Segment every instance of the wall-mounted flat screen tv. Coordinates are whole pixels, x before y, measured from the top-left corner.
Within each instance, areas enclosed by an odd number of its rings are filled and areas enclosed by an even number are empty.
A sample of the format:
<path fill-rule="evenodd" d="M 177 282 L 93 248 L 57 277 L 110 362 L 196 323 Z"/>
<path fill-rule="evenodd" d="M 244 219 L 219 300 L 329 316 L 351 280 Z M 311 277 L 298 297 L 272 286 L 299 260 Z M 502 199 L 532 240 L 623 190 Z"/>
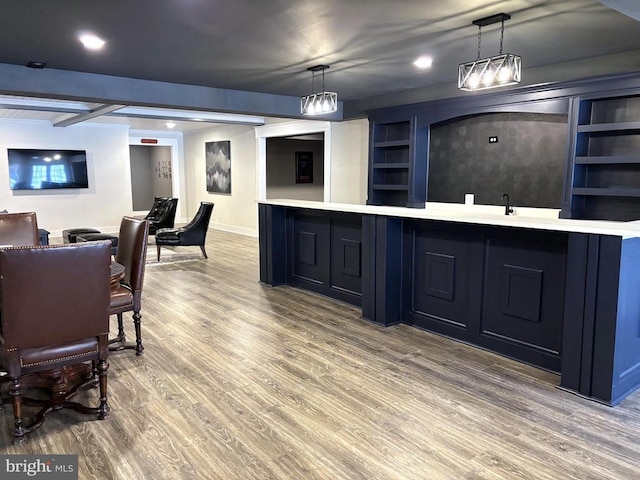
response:
<path fill-rule="evenodd" d="M 11 190 L 32 190 L 51 189 L 88 188 L 86 150 L 53 150 L 31 149 L 8 149 L 9 174 Z"/>

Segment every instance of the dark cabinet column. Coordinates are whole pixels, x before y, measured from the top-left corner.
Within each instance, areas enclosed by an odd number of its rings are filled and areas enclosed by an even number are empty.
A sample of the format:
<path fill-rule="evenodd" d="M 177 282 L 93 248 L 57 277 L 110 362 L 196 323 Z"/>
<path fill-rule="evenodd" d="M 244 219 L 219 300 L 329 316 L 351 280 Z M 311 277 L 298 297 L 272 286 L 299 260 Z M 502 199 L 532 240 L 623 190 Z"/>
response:
<path fill-rule="evenodd" d="M 363 317 L 376 323 L 384 325 L 390 325 L 402 321 L 401 299 L 402 295 L 402 218 L 366 215 L 363 218 Z"/>
<path fill-rule="evenodd" d="M 271 286 L 281 285 L 286 283 L 286 208 L 271 205 L 259 204 L 259 236 L 260 258 L 260 281 Z"/>
<path fill-rule="evenodd" d="M 575 233 L 570 235 L 568 256 L 567 287 L 563 333 L 561 387 L 593 399 L 612 405 L 619 403 L 625 396 L 640 386 L 640 239 Z"/>

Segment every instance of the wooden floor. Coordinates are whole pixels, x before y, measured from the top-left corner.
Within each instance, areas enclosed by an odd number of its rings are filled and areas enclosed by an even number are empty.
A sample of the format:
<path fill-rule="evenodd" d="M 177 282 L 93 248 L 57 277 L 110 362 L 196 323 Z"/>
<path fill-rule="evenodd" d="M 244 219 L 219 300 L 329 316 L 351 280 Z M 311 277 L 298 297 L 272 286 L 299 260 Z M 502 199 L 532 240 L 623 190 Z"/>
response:
<path fill-rule="evenodd" d="M 74 412 L 56 411 L 22 446 L 10 445 L 11 407 L 0 413 L 0 453 L 79 453 L 80 479 L 333 479 L 444 479 L 574 479 L 640 479 L 640 391 L 612 409 L 556 389 L 558 376 L 404 325 L 382 328 L 362 320 L 359 309 L 288 287 L 270 288 L 258 283 L 258 240 L 213 230 L 208 239 L 209 259 L 148 265 L 143 300 L 144 356 L 136 357 L 131 350 L 110 355 L 109 385 L 110 419 L 101 422 Z M 174 258 L 199 252 L 198 247 L 176 248 Z M 129 337 L 133 337 L 129 315 L 127 323 Z"/>

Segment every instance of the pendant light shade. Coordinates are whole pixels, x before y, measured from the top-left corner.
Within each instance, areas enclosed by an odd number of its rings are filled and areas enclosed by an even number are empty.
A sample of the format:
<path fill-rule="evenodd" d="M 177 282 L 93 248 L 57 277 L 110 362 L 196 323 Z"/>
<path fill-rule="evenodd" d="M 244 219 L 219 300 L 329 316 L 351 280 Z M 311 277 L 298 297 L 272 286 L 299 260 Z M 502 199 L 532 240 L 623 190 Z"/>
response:
<path fill-rule="evenodd" d="M 337 93 L 325 91 L 324 82 L 324 71 L 330 67 L 327 65 L 319 65 L 306 69 L 312 72 L 312 93 L 301 97 L 301 113 L 304 115 L 318 115 L 336 112 L 338 107 Z M 322 91 L 318 92 L 315 92 L 315 72 L 322 72 Z"/>
<path fill-rule="evenodd" d="M 473 24 L 478 26 L 478 46 L 477 59 L 459 65 L 458 74 L 458 89 L 470 91 L 492 88 L 520 83 L 522 63 L 521 57 L 510 53 L 503 53 L 504 21 L 511 18 L 509 14 L 502 13 L 474 21 Z M 481 27 L 499 22 L 502 24 L 501 30 L 499 54 L 488 58 L 480 58 L 481 46 Z"/>

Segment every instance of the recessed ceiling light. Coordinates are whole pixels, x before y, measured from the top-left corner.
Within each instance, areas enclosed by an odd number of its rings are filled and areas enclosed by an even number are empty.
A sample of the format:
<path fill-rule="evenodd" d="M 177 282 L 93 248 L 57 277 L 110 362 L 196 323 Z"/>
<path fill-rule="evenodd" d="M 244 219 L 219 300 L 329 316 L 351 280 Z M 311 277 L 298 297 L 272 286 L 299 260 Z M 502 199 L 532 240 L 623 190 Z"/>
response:
<path fill-rule="evenodd" d="M 47 64 L 46 62 L 36 61 L 29 61 L 26 65 L 27 67 L 37 69 L 43 69 L 45 68 Z"/>
<path fill-rule="evenodd" d="M 426 69 L 431 67 L 433 62 L 432 58 L 424 56 L 420 57 L 414 61 L 414 65 L 419 68 L 422 69 Z"/>
<path fill-rule="evenodd" d="M 101 49 L 104 45 L 105 41 L 95 35 L 91 34 L 80 34 L 79 39 L 84 46 L 86 48 L 90 50 L 97 50 Z"/>
<path fill-rule="evenodd" d="M 176 126 L 176 123 L 172 122 L 166 122 L 166 124 L 167 128 L 172 129 Z"/>

